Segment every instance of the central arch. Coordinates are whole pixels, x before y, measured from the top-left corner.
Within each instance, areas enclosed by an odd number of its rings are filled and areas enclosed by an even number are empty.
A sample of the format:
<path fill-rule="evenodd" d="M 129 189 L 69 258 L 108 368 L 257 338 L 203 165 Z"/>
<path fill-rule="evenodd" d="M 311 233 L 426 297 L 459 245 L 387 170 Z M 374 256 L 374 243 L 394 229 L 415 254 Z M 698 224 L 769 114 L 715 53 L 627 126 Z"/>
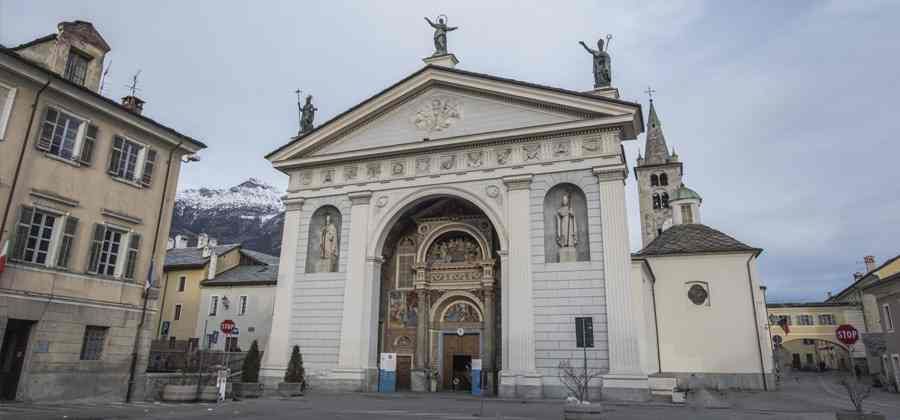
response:
<path fill-rule="evenodd" d="M 374 227 L 376 241 L 370 244 L 372 254 L 381 258 L 377 351 L 397 354 L 397 388 L 417 391 L 466 389 L 470 381 L 468 372 L 473 360 L 480 359 L 489 389 L 494 387 L 500 343 L 499 256 L 506 243 L 497 215 L 493 208 L 462 190 L 450 187 L 410 193 L 390 207 L 382 221 Z"/>

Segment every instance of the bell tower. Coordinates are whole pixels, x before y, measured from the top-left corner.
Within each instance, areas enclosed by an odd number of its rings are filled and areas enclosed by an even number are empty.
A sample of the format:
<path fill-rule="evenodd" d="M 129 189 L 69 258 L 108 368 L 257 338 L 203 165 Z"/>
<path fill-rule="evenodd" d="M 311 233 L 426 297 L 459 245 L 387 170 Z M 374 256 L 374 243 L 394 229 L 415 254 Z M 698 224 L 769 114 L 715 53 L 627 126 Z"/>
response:
<path fill-rule="evenodd" d="M 675 192 L 682 185 L 683 166 L 674 150 L 670 153 L 668 149 L 659 118 L 656 111 L 652 96 L 653 91 L 649 87 L 647 93 L 651 95 L 650 102 L 647 132 L 643 158 L 639 153 L 634 171 L 638 186 L 640 215 L 642 238 L 642 246 L 649 244 L 664 230 L 672 225 L 673 213 L 670 202 Z"/>

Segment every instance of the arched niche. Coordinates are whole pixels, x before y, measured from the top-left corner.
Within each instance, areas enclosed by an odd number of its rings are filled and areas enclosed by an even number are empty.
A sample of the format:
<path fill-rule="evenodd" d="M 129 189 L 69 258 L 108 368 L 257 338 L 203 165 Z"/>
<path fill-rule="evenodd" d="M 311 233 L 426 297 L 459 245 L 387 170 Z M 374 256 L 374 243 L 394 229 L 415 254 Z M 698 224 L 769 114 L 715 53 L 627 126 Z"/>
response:
<path fill-rule="evenodd" d="M 309 223 L 309 235 L 307 244 L 306 273 L 333 272 L 338 271 L 341 246 L 341 229 L 342 217 L 340 212 L 335 206 L 327 205 L 319 208 L 313 213 Z M 322 246 L 325 238 L 326 246 Z"/>
<path fill-rule="evenodd" d="M 557 233 L 558 217 L 565 208 L 563 204 L 563 197 L 568 195 L 568 208 L 574 214 L 575 226 L 575 232 L 577 239 L 575 246 L 575 261 L 590 261 L 589 229 L 587 218 L 587 207 L 585 194 L 578 186 L 568 183 L 561 183 L 551 188 L 545 196 L 543 204 L 544 224 L 544 240 L 545 262 L 550 263 L 560 262 L 560 251 L 561 247 L 558 241 Z"/>

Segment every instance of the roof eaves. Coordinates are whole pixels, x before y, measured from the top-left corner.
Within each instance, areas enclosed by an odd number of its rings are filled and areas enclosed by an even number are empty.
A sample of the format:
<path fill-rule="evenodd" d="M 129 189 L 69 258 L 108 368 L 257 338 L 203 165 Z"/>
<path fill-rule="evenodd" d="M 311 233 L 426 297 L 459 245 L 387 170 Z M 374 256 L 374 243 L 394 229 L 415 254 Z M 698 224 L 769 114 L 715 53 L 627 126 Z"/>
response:
<path fill-rule="evenodd" d="M 43 73 L 54 80 L 63 82 L 67 86 L 73 87 L 97 99 L 104 101 L 129 114 L 136 117 L 181 139 L 186 142 L 194 144 L 198 148 L 203 149 L 209 147 L 200 140 L 197 140 L 142 114 L 137 114 L 130 111 L 125 108 L 119 103 L 98 93 L 70 81 L 50 70 L 42 67 L 22 57 L 12 49 L 4 48 L 0 48 L 1 53 L 27 65 L 30 67 Z"/>
<path fill-rule="evenodd" d="M 13 50 L 17 50 L 26 48 L 35 45 L 54 40 L 59 36 L 55 33 L 49 34 L 24 43 L 11 48 Z"/>

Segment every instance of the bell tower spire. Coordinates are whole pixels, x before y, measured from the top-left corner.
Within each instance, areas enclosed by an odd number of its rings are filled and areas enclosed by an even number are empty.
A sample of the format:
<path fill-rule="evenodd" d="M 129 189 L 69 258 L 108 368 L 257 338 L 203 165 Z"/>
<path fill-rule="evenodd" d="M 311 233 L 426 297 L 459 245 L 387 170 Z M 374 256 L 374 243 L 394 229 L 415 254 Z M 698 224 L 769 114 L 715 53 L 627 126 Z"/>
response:
<path fill-rule="evenodd" d="M 653 98 L 654 89 L 648 88 L 645 92 L 650 96 L 648 122 L 643 156 L 638 159 L 634 171 L 638 186 L 641 221 L 642 240 L 644 247 L 653 241 L 656 237 L 673 224 L 673 211 L 670 202 L 676 196 L 676 192 L 682 184 L 683 166 L 675 154 L 670 154 L 663 131 L 661 121 L 657 112 Z"/>

